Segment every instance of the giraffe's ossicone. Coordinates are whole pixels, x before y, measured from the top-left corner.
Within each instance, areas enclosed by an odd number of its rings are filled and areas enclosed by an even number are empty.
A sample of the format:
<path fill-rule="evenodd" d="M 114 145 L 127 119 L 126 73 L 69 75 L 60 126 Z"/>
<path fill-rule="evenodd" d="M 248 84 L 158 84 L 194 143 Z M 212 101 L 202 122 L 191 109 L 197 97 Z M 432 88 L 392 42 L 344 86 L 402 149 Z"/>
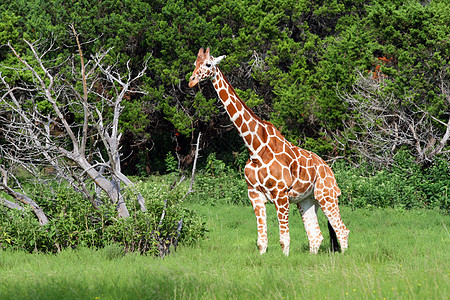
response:
<path fill-rule="evenodd" d="M 248 195 L 253 206 L 257 221 L 258 235 L 257 245 L 262 255 L 267 249 L 267 238 L 266 201 L 275 203 L 279 223 L 280 241 L 284 254 L 289 255 L 290 240 L 288 219 L 290 203 L 295 203 L 301 214 L 309 241 L 310 253 L 317 253 L 323 239 L 317 219 L 317 213 L 319 206 L 328 219 L 331 239 L 332 250 L 336 250 L 338 238 L 342 252 L 348 247 L 348 239 L 349 231 L 341 219 L 338 203 L 338 198 L 341 193 L 331 168 L 316 154 L 298 147 L 287 141 L 278 129 L 272 124 L 262 120 L 255 115 L 238 96 L 218 67 L 219 63 L 225 56 L 215 58 L 210 55 L 210 50 L 201 48 L 198 53 L 193 74 L 190 78 L 189 87 L 193 87 L 203 80 L 210 78 L 220 100 L 248 149 L 250 156 L 245 168 L 245 176 L 248 188 Z"/>

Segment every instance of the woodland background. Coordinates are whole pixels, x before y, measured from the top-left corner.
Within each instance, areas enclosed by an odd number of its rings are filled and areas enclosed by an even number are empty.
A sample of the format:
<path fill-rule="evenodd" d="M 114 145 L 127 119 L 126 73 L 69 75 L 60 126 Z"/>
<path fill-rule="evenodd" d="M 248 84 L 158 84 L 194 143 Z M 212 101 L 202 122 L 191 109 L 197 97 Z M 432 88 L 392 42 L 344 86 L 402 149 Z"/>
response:
<path fill-rule="evenodd" d="M 125 135 L 122 139 L 123 169 L 126 174 L 143 175 L 166 172 L 164 160 L 171 155 L 178 158 L 182 169 L 191 167 L 197 133 L 202 132 L 203 158 L 212 151 L 228 164 L 234 163 L 241 166 L 245 163 L 245 149 L 216 98 L 216 94 L 209 83 L 201 84 L 201 90 L 188 88 L 187 84 L 199 47 L 211 47 L 213 55 L 228 55 L 220 66 L 241 97 L 261 118 L 273 122 L 289 140 L 328 159 L 339 157 L 353 157 L 357 150 L 346 130 L 345 122 L 361 113 L 350 109 L 340 96 L 352 92 L 360 74 L 368 78 L 382 78 L 387 83 L 385 91 L 397 99 L 395 109 L 414 112 L 418 106 L 445 124 L 435 123 L 437 134 L 443 135 L 449 116 L 449 100 L 445 98 L 444 86 L 448 92 L 450 51 L 449 42 L 450 7 L 446 1 L 249 1 L 245 0 L 227 1 L 122 1 L 16 1 L 2 2 L 0 20 L 0 45 L 9 42 L 19 50 L 28 51 L 23 39 L 53 42 L 59 47 L 46 58 L 61 56 L 74 51 L 70 27 L 72 23 L 80 35 L 86 57 L 102 49 L 113 48 L 109 53 L 110 57 L 118 58 L 118 64 L 124 67 L 129 59 L 132 69 L 138 69 L 144 60 L 148 58 L 148 70 L 138 84 L 147 94 L 130 94 L 124 103 L 125 108 L 120 121 Z M 5 46 L 0 51 L 0 68 L 16 63 L 15 59 Z M 413 155 L 418 156 L 413 147 L 409 147 Z"/>
<path fill-rule="evenodd" d="M 212 56 L 227 55 L 220 67 L 240 96 L 258 116 L 275 124 L 291 142 L 320 155 L 332 165 L 342 192 L 339 202 L 352 208 L 392 207 L 401 209 L 436 208 L 448 213 L 450 176 L 449 149 L 450 127 L 450 4 L 446 1 L 303 1 L 293 0 L 251 1 L 247 0 L 213 1 L 69 1 L 0 1 L 0 70 L 3 82 L 0 118 L 1 166 L 0 199 L 10 209 L 0 206 L 0 248 L 22 249 L 31 252 L 58 252 L 65 248 L 84 246 L 100 247 L 118 242 L 127 250 L 164 256 L 171 245 L 192 243 L 205 236 L 205 224 L 195 212 L 180 206 L 181 202 L 205 205 L 228 204 L 248 204 L 242 170 L 248 157 L 245 147 L 220 104 L 210 83 L 206 82 L 193 89 L 187 87 L 199 47 L 211 47 Z M 71 96 L 82 93 L 83 85 L 74 75 L 81 65 L 75 35 L 79 38 L 88 69 L 96 66 L 97 53 L 103 53 L 102 62 L 112 67 L 98 70 L 99 78 L 105 74 L 104 85 L 93 85 L 85 106 L 103 113 L 102 119 L 85 119 L 84 152 L 77 153 L 89 160 L 80 168 L 61 153 L 75 153 L 75 146 L 66 141 L 62 125 L 82 137 L 83 122 L 82 104 L 73 104 Z M 43 165 L 33 164 L 33 177 L 27 171 L 35 161 L 23 156 L 28 142 L 15 143 L 9 137 L 26 132 L 26 127 L 13 130 L 18 118 L 9 110 L 11 90 L 23 98 L 21 107 L 49 122 L 27 124 L 42 133 L 45 126 L 47 137 L 42 142 L 66 148 Z M 36 86 L 36 78 L 25 69 L 11 49 L 15 49 L 22 60 L 34 62 L 29 67 L 39 69 L 39 58 L 58 74 L 55 81 L 61 88 L 72 87 L 62 102 L 51 104 Z M 119 105 L 120 119 L 106 103 L 126 88 L 114 86 L 113 73 L 132 77 Z M 109 203 L 105 195 L 86 174 L 94 171 L 106 178 L 106 186 L 114 188 L 118 196 Z M 182 180 L 192 167 L 200 133 L 200 154 L 194 188 Z M 102 125 L 117 120 L 115 141 L 121 143 L 110 149 L 102 143 L 110 127 Z M 33 214 L 24 215 L 24 199 L 48 215 L 40 225 Z M 58 161 L 66 168 L 65 177 L 57 176 L 48 167 Z M 121 213 L 132 218 L 115 219 L 117 205 L 127 203 Z M 36 56 L 27 42 L 45 53 Z M 116 163 L 105 168 L 107 154 Z M 59 105 L 63 116 L 51 111 Z M 43 154 L 35 149 L 34 160 Z"/>

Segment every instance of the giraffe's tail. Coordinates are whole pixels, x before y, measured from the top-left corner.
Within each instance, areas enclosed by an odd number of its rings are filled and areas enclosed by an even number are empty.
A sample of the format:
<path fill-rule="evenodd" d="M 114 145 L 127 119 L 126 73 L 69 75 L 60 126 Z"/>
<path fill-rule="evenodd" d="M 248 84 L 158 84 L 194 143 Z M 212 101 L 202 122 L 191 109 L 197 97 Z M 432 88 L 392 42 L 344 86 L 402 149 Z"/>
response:
<path fill-rule="evenodd" d="M 340 249 L 336 233 L 333 228 L 329 221 L 328 222 L 328 226 L 330 237 L 330 241 L 331 251 L 334 252 L 338 252 Z"/>

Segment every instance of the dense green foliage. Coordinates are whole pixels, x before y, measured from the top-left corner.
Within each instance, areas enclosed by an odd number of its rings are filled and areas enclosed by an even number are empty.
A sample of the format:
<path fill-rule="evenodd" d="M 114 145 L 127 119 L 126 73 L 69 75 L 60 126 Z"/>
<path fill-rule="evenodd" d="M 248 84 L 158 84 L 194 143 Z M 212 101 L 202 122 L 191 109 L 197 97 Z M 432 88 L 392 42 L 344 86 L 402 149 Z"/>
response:
<path fill-rule="evenodd" d="M 371 170 L 370 166 L 364 165 L 357 168 L 353 168 L 347 164 L 343 163 L 336 164 L 334 168 L 335 174 L 340 188 L 342 192 L 340 199 L 340 203 L 354 208 L 387 207 L 391 207 L 407 209 L 416 208 L 440 208 L 449 213 L 450 205 L 450 165 L 448 161 L 441 159 L 436 160 L 434 164 L 426 168 L 414 162 L 413 157 L 404 152 L 399 152 L 396 158 L 397 162 L 396 166 L 389 170 Z"/>
<path fill-rule="evenodd" d="M 202 159 L 193 192 L 187 196 L 185 202 L 214 205 L 219 203 L 248 204 L 247 193 L 241 170 L 246 158 L 246 150 L 217 101 L 215 92 L 209 82 L 200 84 L 200 88 L 188 89 L 187 83 L 199 47 L 211 47 L 213 55 L 228 55 L 220 66 L 243 100 L 263 119 L 271 121 L 293 142 L 324 157 L 346 155 L 354 151 L 348 141 L 341 139 L 341 149 L 337 149 L 334 137 L 345 131 L 343 123 L 350 113 L 336 91 L 350 92 L 358 70 L 369 77 L 382 79 L 385 84 L 385 92 L 395 97 L 403 108 L 418 107 L 434 117 L 437 135 L 442 134 L 449 116 L 449 104 L 444 91 L 450 77 L 449 57 L 450 5 L 446 0 L 428 1 L 373 1 L 239 0 L 190 2 L 178 0 L 156 1 L 140 0 L 60 1 L 0 1 L 0 46 L 10 42 L 24 58 L 31 55 L 23 39 L 45 46 L 54 42 L 58 50 L 46 54 L 45 59 L 56 61 L 76 52 L 69 27 L 72 23 L 80 35 L 86 59 L 102 49 L 112 48 L 106 60 L 125 72 L 127 61 L 136 71 L 147 58 L 149 71 L 136 83 L 147 95 L 129 94 L 126 99 L 120 125 L 122 132 L 123 167 L 127 173 L 141 176 L 156 172 L 177 174 L 191 165 L 195 138 L 202 131 Z M 65 248 L 86 246 L 101 247 L 117 241 L 127 250 L 159 255 L 161 240 L 172 241 L 179 221 L 184 219 L 180 239 L 182 243 L 194 242 L 204 235 L 204 227 L 197 215 L 176 205 L 185 191 L 179 189 L 169 192 L 167 185 L 162 188 L 158 179 L 142 183 L 140 190 L 147 201 L 149 212 L 143 213 L 134 208 L 130 219 L 115 219 L 114 208 L 95 211 L 72 191 L 62 189 L 56 198 L 49 198 L 44 190 L 36 200 L 49 213 L 50 223 L 41 228 L 30 212 L 23 214 L 0 207 L 0 247 L 43 252 L 57 252 Z M 335 173 L 343 193 L 339 202 L 355 208 L 383 207 L 408 208 L 440 208 L 448 211 L 449 163 L 445 158 L 438 158 L 428 166 L 418 166 L 406 152 L 398 152 L 396 165 L 382 171 L 372 170 L 370 164 L 354 168 L 342 163 L 335 164 Z M 5 45 L 0 50 L 0 72 L 10 84 L 15 83 L 10 68 L 19 66 Z M 158 228 L 160 218 L 166 206 L 165 225 Z M 43 112 L 48 103 L 36 103 Z M 71 65 L 60 68 L 69 73 Z"/>
<path fill-rule="evenodd" d="M 111 63 L 117 59 L 120 66 L 130 59 L 132 65 L 139 66 L 145 58 L 150 56 L 148 75 L 139 83 L 148 91 L 148 95 L 141 97 L 133 96 L 126 104 L 122 124 L 128 138 L 123 141 L 125 151 L 131 154 L 124 165 L 132 174 L 160 171 L 164 171 L 164 160 L 166 153 L 175 149 L 182 158 L 190 153 L 195 132 L 202 131 L 205 144 L 214 147 L 219 142 L 214 138 L 227 133 L 222 125 L 230 123 L 217 103 L 215 93 L 208 82 L 203 84 L 201 92 L 187 88 L 187 79 L 193 70 L 192 65 L 199 47 L 211 46 L 213 55 L 227 55 L 221 66 L 243 99 L 263 118 L 276 124 L 290 140 L 322 155 L 336 155 L 331 133 L 343 130 L 342 121 L 346 116 L 346 108 L 337 95 L 336 88 L 346 91 L 352 88 L 357 70 L 385 78 L 391 92 L 406 105 L 416 105 L 426 109 L 438 119 L 446 121 L 448 109 L 440 84 L 449 81 L 449 64 L 450 6 L 447 1 L 320 1 L 289 0 L 269 1 L 238 0 L 189 2 L 177 0 L 159 1 L 135 0 L 129 1 L 103 0 L 93 4 L 88 1 L 15 1 L 0 1 L 0 43 L 12 42 L 17 48 L 25 50 L 22 38 L 32 41 L 54 40 L 60 48 L 49 56 L 57 56 L 74 51 L 69 25 L 74 24 L 84 43 L 86 57 L 102 48 L 114 47 L 110 54 Z M 215 147 L 221 152 L 241 151 L 241 143 L 237 135 L 233 133 L 223 147 Z M 13 61 L 4 46 L 0 51 L 1 65 L 10 65 Z"/>
<path fill-rule="evenodd" d="M 118 243 L 128 252 L 135 251 L 155 255 L 161 254 L 164 249 L 159 247 L 161 241 L 173 242 L 176 238 L 182 244 L 193 244 L 204 236 L 206 230 L 202 218 L 192 211 L 184 209 L 179 201 L 198 205 L 215 206 L 227 204 L 250 208 L 245 181 L 240 174 L 211 154 L 203 171 L 198 172 L 192 192 L 185 197 L 188 183 L 184 182 L 174 189 L 170 189 L 178 180 L 179 174 L 175 172 L 165 176 L 155 176 L 138 183 L 138 191 L 145 197 L 148 212 L 144 213 L 134 206 L 130 206 L 132 217 L 125 219 L 117 219 L 113 207 L 104 207 L 99 211 L 94 210 L 91 205 L 72 190 L 65 188 L 58 188 L 56 194 L 47 195 L 45 190 L 40 190 L 34 198 L 47 213 L 51 222 L 42 228 L 31 211 L 25 213 L 0 207 L 0 247 L 42 252 L 58 252 L 66 248 L 78 248 L 82 246 L 101 248 L 113 243 Z M 404 151 L 397 156 L 398 166 L 388 171 L 372 169 L 365 165 L 355 168 L 342 161 L 338 161 L 333 167 L 335 175 L 342 192 L 339 201 L 341 205 L 357 209 L 391 208 L 402 209 L 420 208 L 450 210 L 449 196 L 450 176 L 448 161 L 438 160 L 430 167 L 424 168 L 414 162 L 413 158 Z M 165 205 L 166 211 L 163 224 L 158 227 Z M 182 230 L 177 232 L 176 227 L 183 218 Z M 168 166 L 175 162 L 169 159 Z"/>
<path fill-rule="evenodd" d="M 206 205 L 212 205 L 212 206 L 225 203 L 230 204 L 238 204 L 249 205 L 249 200 L 247 194 L 247 186 L 242 174 L 238 173 L 230 167 L 225 164 L 222 160 L 216 158 L 214 154 L 208 155 L 206 167 L 197 178 L 194 185 L 194 193 L 190 194 L 186 201 Z"/>
<path fill-rule="evenodd" d="M 151 255 L 167 255 L 170 247 L 179 244 L 192 244 L 204 236 L 205 230 L 204 223 L 195 212 L 183 208 L 177 205 L 183 195 L 182 189 L 169 190 L 171 177 L 164 180 L 148 181 L 139 184 L 137 188 L 145 198 L 148 211 L 143 213 L 136 204 L 130 207 L 131 216 L 127 218 L 117 218 L 115 207 L 109 207 L 105 205 L 99 210 L 95 210 L 92 205 L 71 189 L 62 187 L 57 188 L 57 194 L 47 195 L 47 190 L 40 190 L 34 198 L 40 203 L 50 220 L 47 225 L 41 226 L 31 211 L 22 212 L 15 210 L 9 210 L 0 205 L 0 248 L 7 249 L 23 250 L 29 252 L 57 253 L 64 249 L 84 247 L 101 248 L 111 244 L 121 245 L 122 251 L 131 252 L 138 252 Z"/>
<path fill-rule="evenodd" d="M 413 157 L 406 152 L 399 152 L 396 157 L 397 165 L 388 170 L 379 170 L 366 164 L 356 167 L 352 166 L 347 162 L 340 160 L 333 165 L 333 170 L 342 193 L 339 199 L 339 203 L 354 208 L 388 208 L 407 209 L 418 208 L 441 209 L 448 212 L 450 208 L 450 164 L 447 160 L 439 159 L 431 166 L 424 168 L 415 162 Z M 250 205 L 247 194 L 247 187 L 243 175 L 226 166 L 224 162 L 211 155 L 207 159 L 208 163 L 204 173 L 198 176 L 194 186 L 195 192 L 189 195 L 186 201 L 208 205 L 215 205 L 224 203 Z"/>
<path fill-rule="evenodd" d="M 128 253 L 124 256 L 120 249 L 110 246 L 97 251 L 84 248 L 75 250 L 67 249 L 56 255 L 27 254 L 22 252 L 0 251 L 0 298 L 7 299 L 248 299 L 447 299 L 450 292 L 449 281 L 449 269 L 448 232 L 450 217 L 434 210 L 358 209 L 354 211 L 347 207 L 342 207 L 342 215 L 350 230 L 350 247 L 346 253 L 329 253 L 325 217 L 320 213 L 319 220 L 325 239 L 318 255 L 309 255 L 307 237 L 300 217 L 296 211 L 291 216 L 291 252 L 289 257 L 283 257 L 278 240 L 278 227 L 274 205 L 268 207 L 269 252 L 259 255 L 256 245 L 256 222 L 252 208 L 232 205 L 194 205 L 188 207 L 205 216 L 209 230 L 208 237 L 195 246 L 179 247 L 176 252 L 163 260 Z"/>

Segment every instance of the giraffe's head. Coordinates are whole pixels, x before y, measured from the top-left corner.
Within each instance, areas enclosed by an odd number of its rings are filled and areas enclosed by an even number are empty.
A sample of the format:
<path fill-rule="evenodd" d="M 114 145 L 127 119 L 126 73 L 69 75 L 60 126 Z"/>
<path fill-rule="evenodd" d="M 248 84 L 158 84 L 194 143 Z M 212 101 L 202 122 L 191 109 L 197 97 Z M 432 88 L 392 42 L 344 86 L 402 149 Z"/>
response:
<path fill-rule="evenodd" d="M 199 50 L 197 58 L 194 64 L 195 66 L 194 72 L 190 78 L 189 87 L 193 87 L 201 81 L 212 77 L 216 74 L 217 70 L 217 66 L 219 63 L 226 56 L 222 56 L 215 58 L 210 55 L 210 48 L 208 47 L 206 51 L 202 48 Z"/>

